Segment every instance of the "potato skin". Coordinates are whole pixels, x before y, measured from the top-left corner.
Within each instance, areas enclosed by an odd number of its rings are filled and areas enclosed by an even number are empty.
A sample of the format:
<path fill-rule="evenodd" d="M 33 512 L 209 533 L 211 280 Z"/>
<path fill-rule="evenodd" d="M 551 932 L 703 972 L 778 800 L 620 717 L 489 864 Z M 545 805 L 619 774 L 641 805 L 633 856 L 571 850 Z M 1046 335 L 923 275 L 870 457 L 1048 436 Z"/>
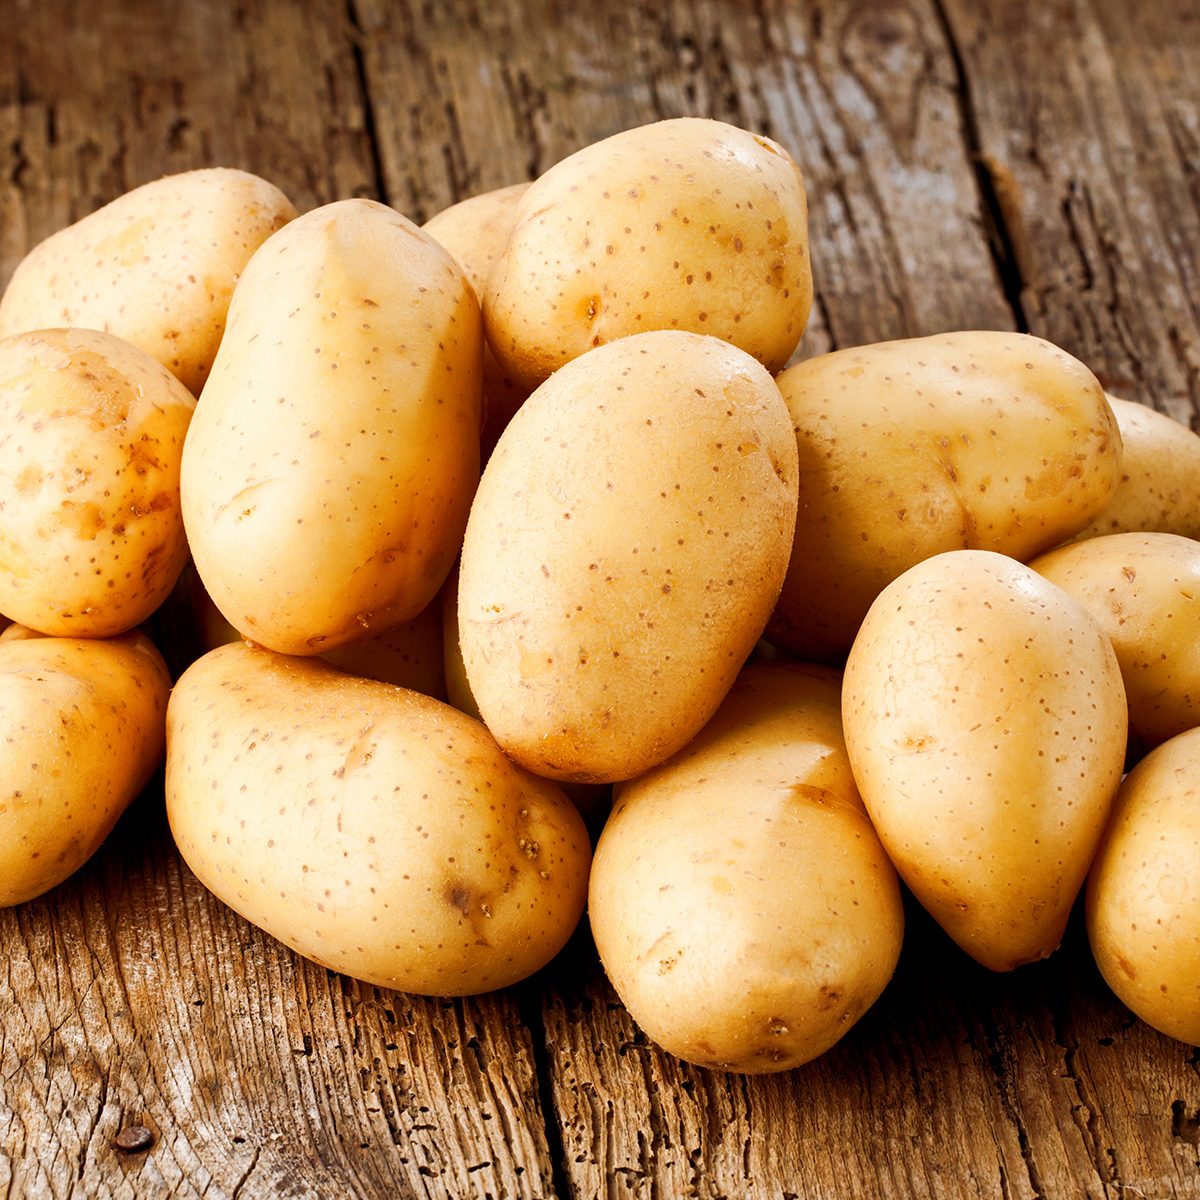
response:
<path fill-rule="evenodd" d="M 161 657 L 145 634 L 133 633 L 110 640 L 45 637 L 16 625 L 8 627 L 0 647 L 0 725 L 5 731 L 0 756 L 0 906 L 17 905 L 45 893 L 76 871 L 100 846 L 124 810 L 146 784 L 163 755 L 165 713 L 171 680 Z"/>
<path fill-rule="evenodd" d="M 192 665 L 175 686 L 168 712 L 167 810 L 173 833 L 187 864 L 222 901 L 308 959 L 374 984 L 429 995 L 473 994 L 509 985 L 543 966 L 564 945 L 584 907 L 590 851 L 581 819 L 556 786 L 513 767 L 479 723 L 419 693 L 349 676 L 318 660 L 292 658 L 240 643 L 219 647 Z"/>
<path fill-rule="evenodd" d="M 1123 449 L 1120 479 L 1106 507 L 1085 529 L 1075 535 L 1074 541 L 1123 532 L 1164 532 L 1200 539 L 1200 438 L 1185 425 L 1145 405 L 1107 395 L 1107 399 L 1120 431 Z"/>
<path fill-rule="evenodd" d="M 1123 782 L 1089 876 L 1086 909 L 1088 935 L 1096 962 L 1112 990 L 1136 1015 L 1161 1032 L 1196 1046 L 1200 1041 L 1200 729 L 1192 729 L 1164 743 L 1139 763 Z"/>
<path fill-rule="evenodd" d="M 103 330 L 134 344 L 174 374 L 194 396 L 200 394 L 220 343 L 230 298 L 241 271 L 259 245 L 297 213 L 280 189 L 248 172 L 224 168 L 207 168 L 165 177 L 136 188 L 37 245 L 18 266 L 0 303 L 0 337 L 47 327 L 73 326 Z"/>
<path fill-rule="evenodd" d="M 795 458 L 785 409 L 771 378 L 749 355 L 715 339 L 686 333 L 654 332 L 612 342 L 568 364 L 530 398 L 502 437 L 481 481 L 464 540 L 458 596 L 459 639 L 469 687 L 489 728 L 508 754 L 535 773 L 578 782 L 606 782 L 638 775 L 682 748 L 714 712 L 761 632 L 783 577 L 795 518 Z"/>
<path fill-rule="evenodd" d="M 246 268 L 230 310 L 228 329 L 183 457 L 184 520 L 197 569 L 216 606 L 241 634 L 284 654 L 318 654 L 410 620 L 429 604 L 453 564 L 478 476 L 481 333 L 479 310 L 464 275 L 446 252 L 407 219 L 376 202 L 350 199 L 314 210 L 274 234 Z"/>
<path fill-rule="evenodd" d="M 1047 956 L 1056 948 L 1099 839 L 1121 776 L 1128 719 L 1119 668 L 1108 640 L 1082 605 L 1020 563 L 987 551 L 955 551 L 934 557 L 911 569 L 882 592 L 868 614 L 847 661 L 843 693 L 843 717 L 849 758 L 864 802 L 887 853 L 917 898 L 959 945 L 982 964 L 998 972 Z"/>
<path fill-rule="evenodd" d="M 0 341 L 0 587 L 0 608 L 10 617 L 50 635 L 76 637 L 110 637 L 129 630 L 150 615 L 169 594 L 187 558 L 180 497 L 180 463 L 186 432 L 196 403 L 174 376 L 141 351 L 109 334 L 89 330 L 41 330 Z"/>
<path fill-rule="evenodd" d="M 799 520 L 788 575 L 767 635 L 770 640 L 805 658 L 840 662 L 876 595 L 903 571 L 934 554 L 961 548 L 991 550 L 1024 560 L 1065 540 L 1101 512 L 1117 483 L 1121 439 L 1099 383 L 1085 366 L 1048 342 L 1023 334 L 982 331 L 944 334 L 847 349 L 809 359 L 783 372 L 777 380 L 792 415 L 800 462 Z"/>
<path fill-rule="evenodd" d="M 840 728 L 840 676 L 827 669 L 782 663 L 744 669 L 715 717 L 679 755 L 636 780 L 618 786 L 616 804 L 597 846 L 589 893 L 589 916 L 600 957 L 619 995 L 646 1034 L 674 1055 L 701 1066 L 755 1073 L 790 1069 L 821 1054 L 839 1039 L 877 998 L 895 969 L 902 937 L 903 913 L 896 874 L 875 834 L 855 786 Z"/>
<path fill-rule="evenodd" d="M 519 384 L 533 389 L 561 366 L 597 345 L 651 329 L 677 329 L 717 336 L 745 350 L 774 373 L 784 366 L 805 330 L 812 302 L 805 191 L 800 169 L 783 148 L 771 140 L 716 120 L 678 118 L 627 130 L 578 151 L 543 174 L 524 195 L 507 248 L 489 279 L 484 304 L 488 340 L 502 365 Z"/>
<path fill-rule="evenodd" d="M 1200 544 L 1187 537 L 1164 533 L 1126 533 L 1097 537 L 1062 547 L 1032 561 L 1029 566 L 1084 605 L 1111 641 L 1120 667 L 1128 700 L 1130 733 L 1147 749 L 1200 724 Z"/>
<path fill-rule="evenodd" d="M 477 297 L 482 301 L 488 278 L 506 248 L 520 202 L 531 184 L 523 182 L 468 198 L 436 214 L 422 227 L 451 254 L 463 269 Z M 484 462 L 489 457 L 500 435 L 532 389 L 518 384 L 501 366 L 490 347 L 485 345 L 483 365 L 483 418 L 481 434 L 481 452 Z"/>

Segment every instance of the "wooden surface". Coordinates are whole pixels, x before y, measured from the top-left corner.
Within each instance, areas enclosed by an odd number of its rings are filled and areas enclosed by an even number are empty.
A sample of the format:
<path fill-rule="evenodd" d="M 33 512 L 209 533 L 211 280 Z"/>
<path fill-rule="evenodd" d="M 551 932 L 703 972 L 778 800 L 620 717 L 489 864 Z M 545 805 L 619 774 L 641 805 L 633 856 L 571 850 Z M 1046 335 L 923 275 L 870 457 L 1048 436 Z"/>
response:
<path fill-rule="evenodd" d="M 124 190 L 162 173 L 208 164 L 239 165 L 273 178 L 303 209 L 340 196 L 377 194 L 419 220 L 464 195 L 531 176 L 586 142 L 657 117 L 699 112 L 756 128 L 786 143 L 807 172 L 818 299 L 803 352 L 957 327 L 1021 328 L 1050 337 L 1089 362 L 1111 390 L 1193 420 L 1200 407 L 1200 18 L 1195 0 L 914 0 L 892 3 L 683 2 L 558 4 L 495 0 L 112 3 L 6 0 L 0 3 L 0 283 L 30 244 Z M 912 912 L 899 974 L 878 1005 L 822 1060 L 781 1076 L 751 1079 L 690 1068 L 648 1046 L 605 983 L 584 930 L 543 976 L 495 997 L 441 1002 L 382 992 L 303 962 L 212 901 L 175 855 L 152 786 L 82 874 L 43 899 L 0 914 L 0 1197 L 447 1197 L 1092 1197 L 1102 1200 L 1200 1196 L 1200 1054 L 1136 1022 L 1102 985 L 1077 925 L 1051 961 L 998 978 L 967 962 L 919 912 Z M 151 1130 L 150 1149 L 123 1155 L 111 1139 L 133 1123 Z"/>

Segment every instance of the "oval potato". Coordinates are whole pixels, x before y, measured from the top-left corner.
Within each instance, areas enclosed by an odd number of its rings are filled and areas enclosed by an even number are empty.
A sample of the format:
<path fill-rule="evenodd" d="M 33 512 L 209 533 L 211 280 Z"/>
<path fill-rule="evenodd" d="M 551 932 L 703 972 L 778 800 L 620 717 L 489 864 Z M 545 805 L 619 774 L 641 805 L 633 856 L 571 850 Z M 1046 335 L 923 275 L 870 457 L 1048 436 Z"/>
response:
<path fill-rule="evenodd" d="M 446 251 L 403 216 L 376 202 L 350 199 L 314 210 L 280 230 L 257 252 L 238 285 L 221 349 L 182 457 L 184 520 L 199 576 L 222 614 L 242 635 L 279 652 L 316 655 L 412 619 L 431 602 L 455 560 L 478 475 L 481 335 L 479 309 L 466 279 Z"/>
<path fill-rule="evenodd" d="M 761 633 L 784 573 L 795 519 L 795 446 L 777 389 L 764 368 L 743 352 L 712 337 L 657 331 L 622 339 L 571 362 L 532 395 L 507 429 L 485 471 L 469 520 L 461 559 L 458 605 L 459 640 L 469 686 L 490 731 L 513 759 L 539 774 L 581 782 L 606 782 L 638 775 L 682 748 L 714 712 Z"/>
<path fill-rule="evenodd" d="M 854 783 L 841 730 L 839 676 L 833 671 L 795 665 L 757 665 L 743 671 L 715 716 L 683 752 L 617 791 L 616 804 L 597 846 L 588 899 L 591 926 L 605 970 L 633 1017 L 655 1042 L 687 1061 L 719 1069 L 753 1072 L 786 1070 L 814 1058 L 840 1039 L 880 994 L 895 969 L 902 937 L 903 913 L 896 874 L 872 828 Z"/>
<path fill-rule="evenodd" d="M 532 389 L 566 363 L 598 345 L 647 330 L 676 329 L 717 336 L 748 352 L 774 373 L 783 367 L 803 335 L 812 303 L 805 188 L 799 167 L 782 147 L 771 140 L 718 121 L 684 117 L 626 130 L 574 153 L 545 172 L 523 196 L 508 244 L 489 279 L 484 302 L 488 339 L 500 363 L 518 384 Z"/>
<path fill-rule="evenodd" d="M 223 334 L 227 309 L 238 277 L 254 252 L 272 233 L 297 215 L 293 205 L 277 187 L 248 172 L 225 168 L 206 168 L 165 177 L 134 189 L 39 244 L 20 262 L 0 303 L 0 337 L 42 328 L 70 326 L 103 330 L 134 344 L 173 373 L 196 396 L 207 379 Z"/>
<path fill-rule="evenodd" d="M 18 905 L 52 889 L 81 867 L 106 838 L 123 811 L 146 784 L 162 757 L 165 714 L 170 681 L 165 664 L 149 639 L 139 632 L 110 640 L 45 637 L 16 625 L 8 627 L 0 644 L 0 726 L 5 730 L 0 752 L 0 906 Z"/>
<path fill-rule="evenodd" d="M 1095 959 L 1109 986 L 1136 1015 L 1166 1035 L 1200 1046 L 1200 729 L 1192 729 L 1164 743 L 1140 762 L 1123 782 L 1088 880 L 1086 915 L 1088 934 Z"/>
<path fill-rule="evenodd" d="M 240 643 L 219 647 L 192 665 L 175 685 L 168 712 L 167 808 L 173 834 L 188 865 L 218 898 L 308 959 L 378 985 L 432 996 L 470 994 L 507 986 L 539 969 L 563 946 L 583 911 L 591 849 L 581 819 L 557 787 L 510 764 L 481 724 L 420 693 L 350 676 L 318 660 L 292 658 Z"/>
<path fill-rule="evenodd" d="M 926 560 L 889 585 L 875 601 L 850 652 L 843 688 L 843 715 L 848 752 L 861 795 L 887 853 L 919 901 L 966 952 L 994 971 L 1046 957 L 1057 947 L 1107 818 L 1124 762 L 1127 718 L 1120 672 L 1110 642 L 1081 604 L 1028 568 L 999 554 L 957 550 Z"/>
<path fill-rule="evenodd" d="M 180 382 L 145 353 L 109 334 L 90 330 L 41 330 L 0 341 L 0 603 L 9 617 L 49 635 L 106 638 L 129 630 L 149 616 L 169 595 L 189 555 L 181 516 L 180 467 L 183 444 L 196 402 Z"/>
<path fill-rule="evenodd" d="M 1111 641 L 1119 663 L 1128 700 L 1130 732 L 1143 747 L 1150 748 L 1200 723 L 1200 542 L 1168 533 L 1125 533 L 1097 537 L 1065 546 L 1033 560 L 1029 566 L 1084 605 Z"/>
<path fill-rule="evenodd" d="M 1065 540 L 1101 512 L 1117 483 L 1121 439 L 1099 383 L 1085 366 L 1050 343 L 1028 335 L 984 331 L 943 334 L 847 349 L 809 359 L 783 372 L 777 379 L 793 420 L 800 462 L 799 519 L 789 570 L 767 637 L 800 656 L 837 662 L 845 655 L 875 596 L 909 567 L 938 553 L 961 548 L 994 551 L 1025 560 Z"/>
<path fill-rule="evenodd" d="M 1123 444 L 1121 475 L 1107 506 L 1074 540 L 1125 532 L 1164 532 L 1200 539 L 1200 438 L 1187 426 L 1147 406 L 1108 395 L 1107 399 L 1116 419 Z"/>

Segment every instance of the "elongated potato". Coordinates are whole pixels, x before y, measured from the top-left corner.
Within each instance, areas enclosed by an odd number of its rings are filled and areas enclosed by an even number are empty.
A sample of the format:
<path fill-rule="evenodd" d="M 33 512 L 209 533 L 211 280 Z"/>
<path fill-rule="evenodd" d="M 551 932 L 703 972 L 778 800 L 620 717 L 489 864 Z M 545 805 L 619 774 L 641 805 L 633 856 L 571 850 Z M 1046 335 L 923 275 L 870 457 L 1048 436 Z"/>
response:
<path fill-rule="evenodd" d="M 481 335 L 479 310 L 467 280 L 445 250 L 404 217 L 373 201 L 351 199 L 316 209 L 279 231 L 257 252 L 238 285 L 221 351 L 184 450 L 183 513 L 195 564 L 206 589 L 227 620 L 245 636 L 278 652 L 319 654 L 412 619 L 430 603 L 455 560 L 478 475 Z"/>
<path fill-rule="evenodd" d="M 831 670 L 795 665 L 756 665 L 743 671 L 716 715 L 683 752 L 617 791 L 616 805 L 597 846 L 588 899 L 591 926 L 605 970 L 636 1021 L 661 1046 L 685 1060 L 716 1068 L 750 1072 L 786 1070 L 819 1055 L 842 1037 L 878 996 L 896 968 L 904 916 L 896 874 L 873 830 L 854 783 L 841 730 L 839 676 Z"/>
<path fill-rule="evenodd" d="M 914 566 L 882 592 L 868 614 L 847 661 L 843 693 L 843 715 L 848 752 L 861 795 L 887 853 L 917 898 L 962 948 L 992 970 L 1006 970 L 1046 956 L 1056 948 L 1104 827 L 1122 773 L 1128 720 L 1119 667 L 1108 639 L 1082 605 L 1028 568 L 999 554 L 955 550 Z"/>
<path fill-rule="evenodd" d="M 997 332 L 964 332 L 864 346 L 816 357 L 784 371 L 778 381 L 793 420 L 800 459 L 799 513 L 790 567 L 767 637 L 803 657 L 834 661 L 845 655 L 874 597 L 904 570 L 935 554 L 959 548 L 991 550 L 1024 560 L 1060 543 L 1093 520 L 1109 500 L 1119 474 L 1120 438 L 1100 385 L 1084 365 L 1049 343 L 1027 335 Z"/>
<path fill-rule="evenodd" d="M 1097 537 L 1059 548 L 1030 562 L 1030 567 L 1083 604 L 1111 641 L 1121 670 L 1128 702 L 1130 731 L 1143 748 L 1150 748 L 1200 723 L 1200 542 L 1168 533 L 1127 533 Z"/>
<path fill-rule="evenodd" d="M 489 729 L 514 760 L 542 775 L 581 782 L 604 782 L 636 776 L 680 749 L 714 712 L 761 633 L 784 574 L 795 516 L 795 446 L 779 392 L 765 370 L 745 353 L 719 340 L 686 333 L 655 332 L 618 340 L 570 363 L 531 396 L 500 439 L 472 508 L 461 559 L 458 607 L 459 640 L 469 686 Z"/>
<path fill-rule="evenodd" d="M 440 212 L 424 224 L 423 229 L 448 250 L 463 269 L 478 298 L 482 300 L 489 275 L 505 250 L 515 220 L 519 202 L 529 187 L 529 183 L 519 183 L 466 199 Z M 485 346 L 483 369 L 484 412 L 481 439 L 482 456 L 486 460 L 504 429 L 531 390 L 518 384 L 500 364 L 489 346 Z"/>
<path fill-rule="evenodd" d="M 1124 448 L 1119 483 L 1105 508 L 1074 540 L 1125 532 L 1165 532 L 1200 539 L 1200 438 L 1190 428 L 1147 406 L 1108 395 L 1108 402 L 1116 419 Z"/>
<path fill-rule="evenodd" d="M 52 638 L 11 625 L 0 648 L 0 762 L 0 907 L 22 903 L 52 889 L 83 865 L 105 839 L 123 811 L 146 784 L 162 757 L 169 677 L 161 657 L 147 637 L 139 632 L 111 640 Z"/>
<path fill-rule="evenodd" d="M 1169 1036 L 1200 1046 L 1200 729 L 1193 729 L 1164 743 L 1139 763 L 1123 782 L 1089 877 L 1087 897 L 1087 925 L 1091 947 L 1101 972 L 1117 996 L 1144 1021 Z"/>
<path fill-rule="evenodd" d="M 632 128 L 582 149 L 549 169 L 524 194 L 507 247 L 488 280 L 484 304 L 488 339 L 502 366 L 518 384 L 532 389 L 567 362 L 605 342 L 650 330 L 676 329 L 720 337 L 746 351 L 774 373 L 784 366 L 803 334 L 812 303 L 805 188 L 799 167 L 782 147 L 771 140 L 721 122 L 688 117 Z"/>
<path fill-rule="evenodd" d="M 0 609 L 19 622 L 56 636 L 107 637 L 125 632 L 147 618 L 169 595 L 187 558 L 180 497 L 180 456 L 196 402 L 178 380 L 143 352 L 111 335 L 91 330 L 43 330 L 0 341 Z"/>
<path fill-rule="evenodd" d="M 168 711 L 167 808 L 172 830 L 187 864 L 218 897 L 248 919 L 313 961 L 376 984 L 422 994 L 459 995 L 505 987 L 543 966 L 563 946 L 583 911 L 591 849 L 580 817 L 557 787 L 510 764 L 481 723 L 419 693 L 343 674 L 320 660 L 291 658 L 239 643 L 220 647 L 192 665 L 176 684 Z"/>
<path fill-rule="evenodd" d="M 40 243 L 18 266 L 0 303 L 0 337 L 48 327 L 74 326 L 107 331 L 135 345 L 173 373 L 195 395 L 200 395 L 221 340 L 233 287 L 252 254 L 272 233 L 297 215 L 290 201 L 273 184 L 247 172 L 224 168 L 207 168 L 165 177 L 137 188 Z"/>

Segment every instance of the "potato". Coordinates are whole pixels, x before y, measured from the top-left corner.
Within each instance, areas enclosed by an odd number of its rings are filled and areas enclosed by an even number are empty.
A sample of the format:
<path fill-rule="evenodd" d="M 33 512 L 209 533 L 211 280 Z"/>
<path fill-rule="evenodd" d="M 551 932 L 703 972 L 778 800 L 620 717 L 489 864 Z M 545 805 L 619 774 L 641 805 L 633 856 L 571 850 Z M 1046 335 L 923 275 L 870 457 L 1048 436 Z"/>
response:
<path fill-rule="evenodd" d="M 1126 707 L 1120 672 L 1109 641 L 1082 605 L 1025 566 L 990 551 L 957 551 L 939 555 L 912 568 L 880 593 L 848 655 L 843 692 L 843 717 L 849 757 L 863 800 L 889 856 L 920 902 L 959 945 L 982 964 L 998 972 L 1047 956 L 1056 948 L 1102 831 L 1122 771 L 1126 738 Z"/>
<path fill-rule="evenodd" d="M 1130 733 L 1147 749 L 1200 724 L 1200 542 L 1168 533 L 1124 533 L 1093 538 L 1057 549 L 1030 562 L 1031 568 L 1081 602 L 1111 640 L 1122 674 L 1128 702 Z"/>
<path fill-rule="evenodd" d="M 515 219 L 518 203 L 531 185 L 520 183 L 466 199 L 440 212 L 424 224 L 423 229 L 448 250 L 463 269 L 478 298 L 483 297 L 488 276 L 505 249 Z M 490 348 L 485 346 L 483 365 L 483 388 L 484 410 L 481 451 L 485 461 L 512 416 L 528 396 L 530 389 L 518 385 L 502 368 Z"/>
<path fill-rule="evenodd" d="M 440 700 L 447 698 L 443 661 L 442 604 L 439 597 L 411 620 L 359 641 L 348 644 L 318 656 L 347 673 L 411 689 Z M 187 609 L 201 654 L 225 644 L 242 640 L 242 635 L 221 615 L 194 571 L 188 571 Z"/>
<path fill-rule="evenodd" d="M 129 630 L 150 615 L 169 594 L 187 558 L 180 499 L 180 460 L 195 400 L 173 376 L 143 352 L 109 334 L 87 330 L 45 330 L 0 341 L 0 607 L 9 617 L 43 632 L 60 636 L 109 637 Z"/>
<path fill-rule="evenodd" d="M 182 457 L 184 520 L 199 576 L 222 614 L 243 635 L 278 652 L 318 654 L 411 620 L 430 603 L 455 560 L 478 475 L 481 329 L 478 305 L 462 272 L 445 251 L 404 217 L 373 201 L 351 199 L 316 209 L 286 226 L 262 247 L 245 271 L 230 309 L 227 333 Z"/>
<path fill-rule="evenodd" d="M 1200 539 L 1200 438 L 1186 426 L 1144 405 L 1110 396 L 1106 397 L 1115 416 L 1123 444 L 1121 475 L 1108 505 L 1074 540 L 1124 532 L 1165 532 Z"/>
<path fill-rule="evenodd" d="M 598 844 L 590 883 L 589 915 L 600 957 L 621 999 L 646 1033 L 670 1053 L 703 1066 L 749 1072 L 786 1070 L 814 1058 L 840 1039 L 880 994 L 896 966 L 902 937 L 903 913 L 896 874 L 871 826 L 851 774 L 841 730 L 839 677 L 832 671 L 796 665 L 759 665 L 744 670 L 715 716 L 681 754 L 629 784 L 618 785 L 616 804 Z"/>
<path fill-rule="evenodd" d="M 195 396 L 202 390 L 221 340 L 230 298 L 239 275 L 260 243 L 297 214 L 287 197 L 267 181 L 241 170 L 209 168 L 168 176 L 137 188 L 40 243 L 18 266 L 0 303 L 0 337 L 47 327 L 72 326 L 105 330 L 135 345 L 173 373 Z"/>
<path fill-rule="evenodd" d="M 542 967 L 565 943 L 583 910 L 590 853 L 582 821 L 558 788 L 509 764 L 481 724 L 419 693 L 345 675 L 320 660 L 289 658 L 241 643 L 220 647 L 192 665 L 175 686 L 168 712 L 167 808 L 172 830 L 188 866 L 221 900 L 297 952 L 329 968 L 387 987 L 436 996 L 469 994 L 506 986 Z"/>
<path fill-rule="evenodd" d="M 1023 560 L 1062 542 L 1093 519 L 1108 502 L 1119 473 L 1120 439 L 1101 387 L 1088 369 L 1052 344 L 1024 334 L 965 331 L 848 349 L 813 358 L 783 372 L 778 381 L 793 420 L 800 459 L 799 514 L 790 567 L 767 637 L 802 657 L 838 661 L 845 655 L 872 601 L 887 584 L 924 558 L 958 548 L 992 550 Z"/>
<path fill-rule="evenodd" d="M 503 367 L 519 385 L 532 389 L 563 365 L 601 343 L 649 330 L 676 329 L 721 337 L 759 359 L 773 374 L 784 366 L 803 334 L 812 302 L 805 191 L 801 171 L 785 150 L 774 141 L 717 121 L 683 117 L 624 131 L 579 151 L 543 173 L 522 198 L 508 246 L 489 278 L 484 303 L 488 340 Z"/>
<path fill-rule="evenodd" d="M 1089 938 L 1097 964 L 1112 990 L 1136 1015 L 1166 1035 L 1200 1046 L 1200 729 L 1192 729 L 1164 743 L 1139 763 L 1123 782 L 1088 880 L 1086 915 Z"/>
<path fill-rule="evenodd" d="M 714 712 L 761 632 L 784 575 L 795 517 L 795 447 L 779 392 L 765 370 L 745 353 L 712 337 L 660 331 L 618 340 L 567 365 L 530 397 L 503 435 L 488 465 L 471 511 L 461 559 L 458 605 L 459 640 L 469 686 L 488 727 L 509 756 L 540 775 L 581 782 L 604 782 L 637 776 L 683 747 Z"/>
<path fill-rule="evenodd" d="M 162 757 L 169 677 L 160 655 L 146 636 L 137 632 L 110 641 L 44 637 L 15 625 L 8 628 L 0 645 L 0 725 L 5 731 L 0 756 L 0 906 L 17 905 L 49 891 L 83 865 L 105 839 L 124 810 L 146 784 Z"/>

